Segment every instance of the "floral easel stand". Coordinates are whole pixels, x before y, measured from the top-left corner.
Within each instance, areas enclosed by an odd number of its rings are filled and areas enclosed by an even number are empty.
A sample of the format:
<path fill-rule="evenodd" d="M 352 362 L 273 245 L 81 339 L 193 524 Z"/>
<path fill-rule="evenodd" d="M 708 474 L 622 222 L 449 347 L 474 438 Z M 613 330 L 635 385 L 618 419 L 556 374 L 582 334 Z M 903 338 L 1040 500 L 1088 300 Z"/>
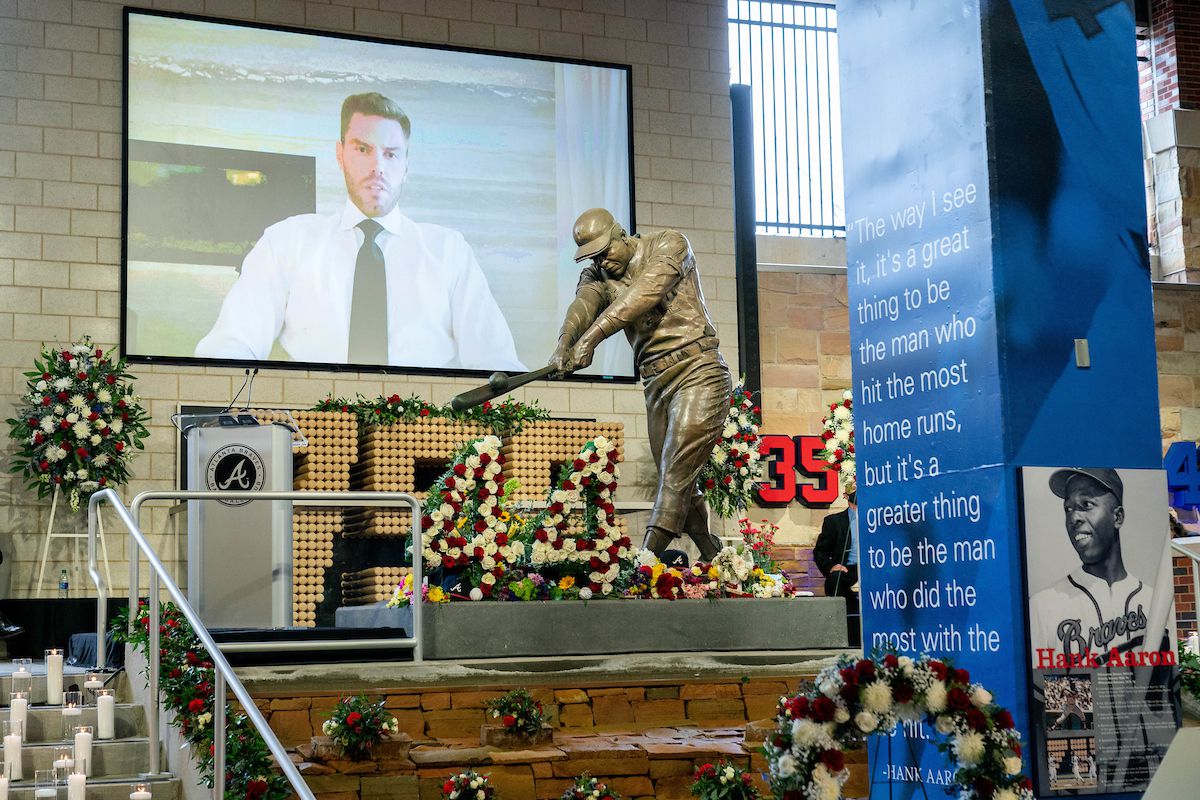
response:
<path fill-rule="evenodd" d="M 62 492 L 56 487 L 53 493 L 49 519 L 40 564 L 38 577 L 36 585 L 38 598 L 42 597 L 45 587 L 45 578 L 51 542 L 54 539 L 86 540 L 88 533 L 68 532 L 54 529 L 57 507 Z M 97 533 L 99 541 L 101 559 L 103 563 L 106 583 L 108 587 L 113 586 L 112 581 L 108 555 L 101 514 L 97 516 Z M 77 562 L 77 549 L 73 544 L 71 548 L 71 562 L 73 570 Z"/>

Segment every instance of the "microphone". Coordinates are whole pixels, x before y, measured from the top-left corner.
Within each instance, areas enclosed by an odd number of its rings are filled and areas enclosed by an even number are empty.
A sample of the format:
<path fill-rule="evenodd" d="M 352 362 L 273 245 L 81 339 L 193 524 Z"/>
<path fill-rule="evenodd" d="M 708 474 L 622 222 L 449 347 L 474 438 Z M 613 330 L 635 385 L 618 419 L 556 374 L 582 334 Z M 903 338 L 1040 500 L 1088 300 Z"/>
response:
<path fill-rule="evenodd" d="M 260 370 L 254 367 L 253 371 L 247 370 L 248 375 L 247 394 L 246 404 L 243 409 L 245 411 L 249 411 L 251 407 L 251 398 L 254 379 Z"/>

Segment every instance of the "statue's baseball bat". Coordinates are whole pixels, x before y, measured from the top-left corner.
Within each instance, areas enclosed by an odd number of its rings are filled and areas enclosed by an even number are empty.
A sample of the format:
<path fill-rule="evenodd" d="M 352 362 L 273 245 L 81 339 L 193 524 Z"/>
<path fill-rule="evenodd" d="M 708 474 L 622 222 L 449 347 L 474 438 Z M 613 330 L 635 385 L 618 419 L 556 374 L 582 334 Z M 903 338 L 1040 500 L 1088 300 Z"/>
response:
<path fill-rule="evenodd" d="M 496 398 L 530 382 L 546 378 L 556 371 L 555 367 L 549 365 L 539 369 L 514 376 L 510 376 L 503 372 L 493 373 L 490 377 L 488 383 L 455 396 L 450 402 L 450 407 L 457 412 L 461 412 Z"/>

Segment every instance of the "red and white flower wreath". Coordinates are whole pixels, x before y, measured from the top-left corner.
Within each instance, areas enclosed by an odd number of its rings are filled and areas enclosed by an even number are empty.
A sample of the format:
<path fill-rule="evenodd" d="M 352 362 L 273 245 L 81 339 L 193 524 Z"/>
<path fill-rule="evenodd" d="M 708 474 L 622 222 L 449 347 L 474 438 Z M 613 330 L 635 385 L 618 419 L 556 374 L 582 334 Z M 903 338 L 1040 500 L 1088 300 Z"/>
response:
<path fill-rule="evenodd" d="M 938 746 L 950 755 L 960 800 L 1033 800 L 1030 780 L 1023 774 L 1021 738 L 1010 713 L 993 702 L 991 693 L 977 683 L 971 683 L 969 673 L 927 656 L 915 659 L 889 654 L 877 659 L 845 657 L 820 672 L 812 689 L 780 700 L 775 732 L 764 744 L 774 796 L 788 800 L 837 800 L 848 777 L 843 751 L 860 746 L 868 735 L 889 733 L 901 720 L 924 719 L 950 741 Z"/>
<path fill-rule="evenodd" d="M 597 437 L 586 444 L 577 458 L 564 469 L 547 499 L 547 508 L 532 521 L 528 557 L 531 564 L 543 574 L 556 573 L 555 577 L 571 575 L 586 583 L 588 591 L 606 596 L 612 594 L 622 563 L 633 556 L 631 540 L 621 533 L 616 521 L 616 512 L 612 499 L 618 484 L 617 448 L 615 444 L 604 437 Z M 585 529 L 582 535 L 568 533 L 568 516 L 583 511 Z"/>
<path fill-rule="evenodd" d="M 422 529 L 426 570 L 431 571 L 440 566 L 447 569 L 462 568 L 465 581 L 473 588 L 478 588 L 485 597 L 491 595 L 498 580 L 517 563 L 522 553 L 522 546 L 511 541 L 503 507 L 504 490 L 502 472 L 505 457 L 500 453 L 501 441 L 497 436 L 491 435 L 469 442 L 430 491 L 423 508 Z"/>

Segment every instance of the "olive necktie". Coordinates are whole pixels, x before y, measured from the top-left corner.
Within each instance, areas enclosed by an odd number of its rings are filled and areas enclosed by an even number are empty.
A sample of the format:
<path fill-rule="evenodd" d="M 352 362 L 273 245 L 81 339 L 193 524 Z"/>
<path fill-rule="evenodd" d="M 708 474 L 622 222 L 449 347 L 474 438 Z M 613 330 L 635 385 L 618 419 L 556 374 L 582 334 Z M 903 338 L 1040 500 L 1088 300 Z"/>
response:
<path fill-rule="evenodd" d="M 388 365 L 387 316 L 387 289 L 384 256 L 376 238 L 383 228 L 377 221 L 367 218 L 356 226 L 364 232 L 365 237 L 356 260 L 349 333 L 348 362 L 352 364 L 373 365 Z"/>

